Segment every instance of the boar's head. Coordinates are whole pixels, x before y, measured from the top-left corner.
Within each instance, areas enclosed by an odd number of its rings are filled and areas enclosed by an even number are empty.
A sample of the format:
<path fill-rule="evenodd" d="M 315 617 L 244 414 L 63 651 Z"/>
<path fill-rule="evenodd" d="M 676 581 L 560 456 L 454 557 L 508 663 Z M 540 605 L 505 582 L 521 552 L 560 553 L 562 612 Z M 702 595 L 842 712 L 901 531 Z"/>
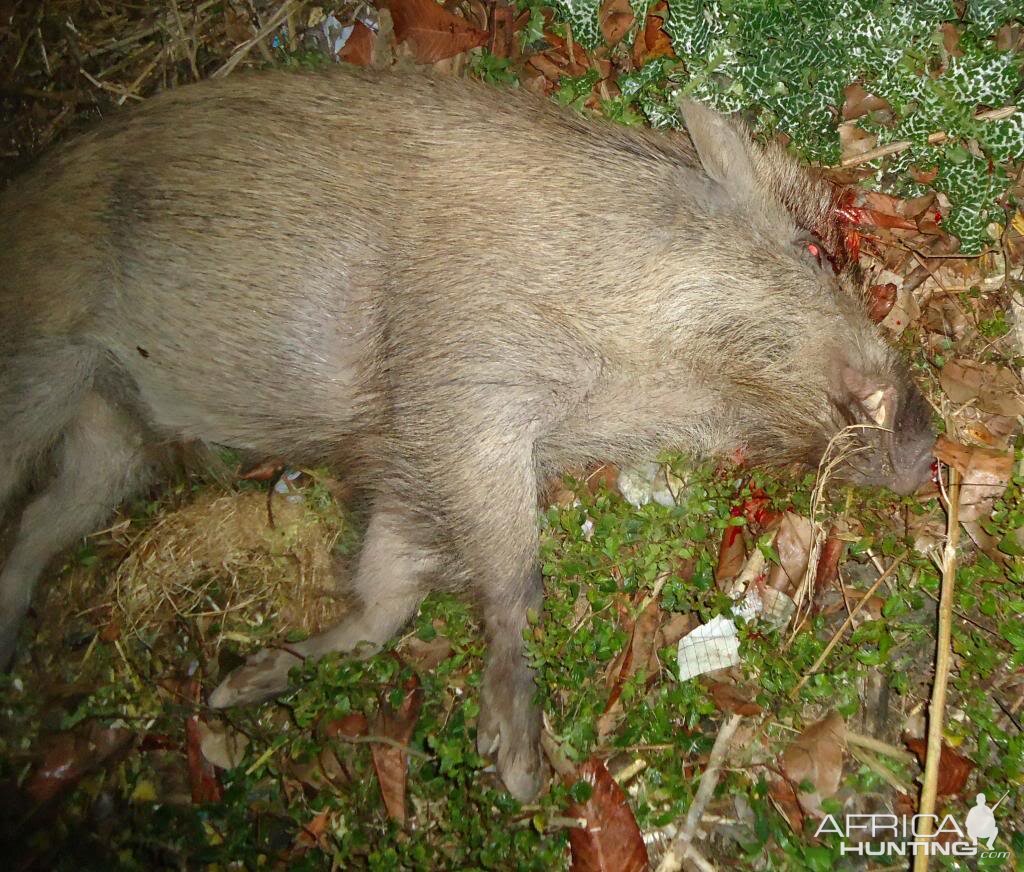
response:
<path fill-rule="evenodd" d="M 834 468 L 834 477 L 859 485 L 884 486 L 900 494 L 910 494 L 930 477 L 934 439 L 929 406 L 914 383 L 905 362 L 868 318 L 861 271 L 846 245 L 846 230 L 837 209 L 844 192 L 802 167 L 778 145 L 756 144 L 743 125 L 685 99 L 679 107 L 708 184 L 697 192 L 698 206 L 710 215 L 717 240 L 705 246 L 706 269 L 720 284 L 731 279 L 735 286 L 731 295 L 716 294 L 706 304 L 691 298 L 692 327 L 715 340 L 697 344 L 716 358 L 713 376 L 736 407 L 734 429 L 745 457 L 756 462 L 817 464 L 835 436 L 846 429 L 844 457 Z"/>

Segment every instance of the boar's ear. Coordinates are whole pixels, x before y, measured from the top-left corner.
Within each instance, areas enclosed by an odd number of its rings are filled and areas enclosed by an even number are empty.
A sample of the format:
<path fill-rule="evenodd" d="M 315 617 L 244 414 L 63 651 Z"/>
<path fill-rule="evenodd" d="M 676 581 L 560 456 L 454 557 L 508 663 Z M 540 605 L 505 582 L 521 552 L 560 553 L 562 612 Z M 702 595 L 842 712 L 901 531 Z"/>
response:
<path fill-rule="evenodd" d="M 681 98 L 678 102 L 678 107 L 688 133 L 703 167 L 710 178 L 734 193 L 750 192 L 755 182 L 755 174 L 751 159 L 751 142 L 744 125 L 689 99 Z"/>
<path fill-rule="evenodd" d="M 843 386 L 864 423 L 870 423 L 886 429 L 892 429 L 895 423 L 896 407 L 896 388 L 891 384 L 875 378 L 870 378 L 850 366 L 843 366 L 840 377 Z"/>

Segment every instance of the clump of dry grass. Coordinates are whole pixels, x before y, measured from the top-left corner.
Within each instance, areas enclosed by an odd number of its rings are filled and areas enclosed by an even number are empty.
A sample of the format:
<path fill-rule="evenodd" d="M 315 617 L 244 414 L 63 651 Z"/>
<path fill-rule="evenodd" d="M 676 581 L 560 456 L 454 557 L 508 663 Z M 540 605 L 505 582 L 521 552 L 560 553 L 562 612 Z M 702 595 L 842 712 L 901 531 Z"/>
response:
<path fill-rule="evenodd" d="M 136 540 L 110 580 L 112 619 L 127 633 L 141 633 L 183 619 L 195 623 L 203 630 L 215 623 L 220 626 L 220 637 L 252 638 L 252 628 L 271 624 L 274 634 L 291 629 L 310 632 L 337 619 L 346 609 L 344 597 L 336 582 L 334 550 L 345 523 L 338 507 L 315 511 L 302 500 L 274 499 L 275 526 L 270 526 L 265 495 L 253 491 L 234 495 L 211 490 L 179 509 L 163 514 Z"/>
<path fill-rule="evenodd" d="M 325 17 L 324 4 L 303 0 L 203 0 L 196 2 L 141 3 L 129 0 L 0 0 L 0 178 L 13 175 L 24 162 L 75 128 L 163 90 L 216 75 L 224 75 L 241 66 L 258 66 L 281 60 L 274 43 L 291 53 L 316 45 L 317 23 Z M 357 0 L 343 0 L 327 7 L 343 24 L 353 21 L 363 5 Z"/>

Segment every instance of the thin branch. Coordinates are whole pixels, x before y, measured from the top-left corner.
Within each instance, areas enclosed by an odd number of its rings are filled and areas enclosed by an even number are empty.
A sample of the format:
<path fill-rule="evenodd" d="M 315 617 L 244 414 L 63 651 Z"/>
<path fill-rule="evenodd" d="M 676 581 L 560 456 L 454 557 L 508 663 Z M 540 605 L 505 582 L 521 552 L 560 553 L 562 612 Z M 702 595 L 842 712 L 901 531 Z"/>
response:
<path fill-rule="evenodd" d="M 915 765 L 917 757 L 904 749 L 886 743 L 873 737 L 847 731 L 845 735 L 847 744 L 860 747 L 909 765 Z"/>
<path fill-rule="evenodd" d="M 361 735 L 349 736 L 342 734 L 336 734 L 333 739 L 352 744 L 378 744 L 393 747 L 411 756 L 427 760 L 432 759 L 431 755 L 392 738 L 381 735 Z"/>
<path fill-rule="evenodd" d="M 959 539 L 959 511 L 960 475 L 953 467 L 949 467 L 949 490 L 947 502 L 947 530 L 942 562 L 942 579 L 939 610 L 934 684 L 929 709 L 929 720 L 925 766 L 921 798 L 918 811 L 921 828 L 918 838 L 925 841 L 931 834 L 937 794 L 946 693 L 951 663 L 951 634 L 953 619 L 954 586 L 957 564 L 956 551 Z M 916 853 L 913 872 L 927 872 L 930 854 L 923 851 Z"/>
<path fill-rule="evenodd" d="M 878 158 L 901 152 L 915 144 L 908 140 L 900 140 L 874 148 L 860 154 L 843 159 L 838 166 L 842 168 L 848 168 L 872 161 Z M 1017 106 L 1007 106 L 996 109 L 986 110 L 975 115 L 973 120 L 980 121 L 988 121 L 1001 120 L 1016 114 Z M 944 131 L 938 131 L 930 134 L 927 139 L 928 144 L 934 145 L 943 143 L 950 138 L 948 133 Z"/>
<path fill-rule="evenodd" d="M 901 555 L 882 573 L 872 586 L 868 589 L 850 612 L 847 618 L 810 669 L 790 692 L 789 697 L 794 700 L 803 687 L 822 665 L 853 623 L 854 619 L 862 607 L 875 592 L 886 578 L 906 559 L 906 555 Z"/>
<path fill-rule="evenodd" d="M 734 714 L 722 724 L 711 751 L 707 767 L 702 774 L 700 784 L 689 809 L 683 826 L 672 842 L 657 868 L 657 872 L 679 872 L 685 859 L 695 861 L 696 850 L 690 845 L 706 808 L 712 798 L 718 783 L 720 772 L 730 749 L 734 735 L 743 719 L 742 715 Z"/>
<path fill-rule="evenodd" d="M 212 74 L 209 78 L 223 78 L 230 74 L 234 69 L 248 54 L 254 46 L 276 30 L 287 18 L 292 9 L 294 0 L 287 0 L 254 36 L 236 48 L 227 61 Z"/>

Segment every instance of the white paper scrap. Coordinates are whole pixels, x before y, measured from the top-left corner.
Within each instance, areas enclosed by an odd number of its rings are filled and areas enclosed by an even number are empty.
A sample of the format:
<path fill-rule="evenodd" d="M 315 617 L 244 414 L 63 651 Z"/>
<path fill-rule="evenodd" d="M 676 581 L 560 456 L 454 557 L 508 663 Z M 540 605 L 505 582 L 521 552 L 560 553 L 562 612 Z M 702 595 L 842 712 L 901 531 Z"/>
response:
<path fill-rule="evenodd" d="M 719 615 L 693 630 L 678 642 L 677 659 L 680 681 L 685 681 L 700 675 L 740 664 L 738 629 L 733 619 Z M 783 593 L 770 588 L 764 589 L 766 604 L 756 588 L 751 587 L 741 602 L 732 611 L 747 622 L 759 616 L 775 627 L 786 626 L 795 611 L 795 606 L 791 598 Z"/>
<path fill-rule="evenodd" d="M 719 615 L 693 630 L 678 642 L 677 657 L 680 681 L 685 681 L 702 674 L 736 665 L 740 662 L 738 630 L 732 619 Z M 760 609 L 760 599 L 749 597 L 734 609 L 735 613 L 746 620 L 753 618 Z"/>

